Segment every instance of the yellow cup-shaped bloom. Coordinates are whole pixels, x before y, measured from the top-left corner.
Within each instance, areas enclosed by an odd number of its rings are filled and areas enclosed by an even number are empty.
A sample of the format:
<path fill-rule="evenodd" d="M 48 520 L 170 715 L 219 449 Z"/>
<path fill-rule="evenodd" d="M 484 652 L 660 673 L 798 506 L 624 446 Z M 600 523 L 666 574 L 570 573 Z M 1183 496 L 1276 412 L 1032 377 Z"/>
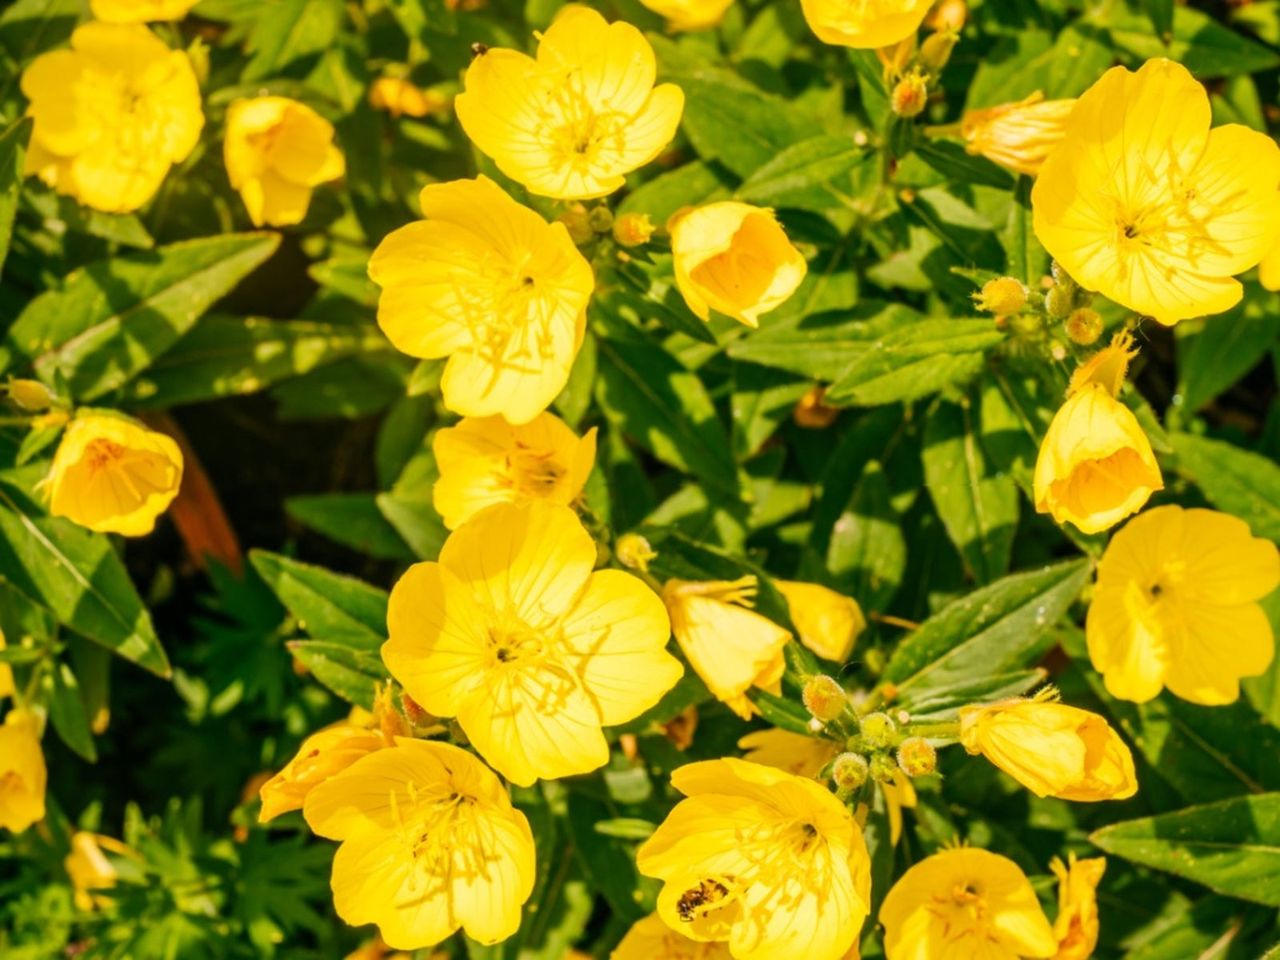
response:
<path fill-rule="evenodd" d="M 745 720 L 754 714 L 754 706 L 745 694 L 753 685 L 777 694 L 785 667 L 783 649 L 791 637 L 790 632 L 750 609 L 757 589 L 757 580 L 753 575 L 734 581 L 695 581 L 671 580 L 663 586 L 663 598 L 670 616 L 672 630 L 686 657 L 711 692 Z"/>
<path fill-rule="evenodd" d="M 1273 291 L 1280 290 L 1280 242 L 1277 242 L 1263 258 L 1259 265 L 1259 279 L 1264 288 Z"/>
<path fill-rule="evenodd" d="M 1211 112 L 1207 92 L 1182 65 L 1163 59 L 1151 59 L 1135 74 L 1120 66 L 1110 70 L 1080 97 L 1068 120 L 1063 145 L 1045 160 L 1032 193 L 1034 231 L 1047 250 L 1079 284 L 1169 326 L 1185 318 L 1223 312 L 1241 300 L 1242 286 L 1232 277 L 1256 265 L 1280 238 L 1280 148 L 1269 136 L 1232 123 L 1210 130 Z"/>
<path fill-rule="evenodd" d="M 787 600 L 791 617 L 802 643 L 818 656 L 831 661 L 842 662 L 850 655 L 857 637 L 866 628 L 866 620 L 858 603 L 853 599 L 819 584 L 787 581 L 775 581 L 775 585 Z"/>
<path fill-rule="evenodd" d="M 433 440 L 433 450 L 440 475 L 433 488 L 433 503 L 450 531 L 491 505 L 541 499 L 570 506 L 577 500 L 595 462 L 596 434 L 594 427 L 581 439 L 555 415 L 544 412 L 525 425 L 513 426 L 500 416 L 465 418 L 455 426 L 437 431 Z"/>
<path fill-rule="evenodd" d="M 983 109 L 965 111 L 961 121 L 961 133 L 969 154 L 981 155 L 1014 172 L 1032 175 L 1037 174 L 1050 152 L 1063 140 L 1068 119 L 1075 105 L 1074 99 L 1044 100 L 1043 94 L 1037 91 L 1023 100 Z"/>
<path fill-rule="evenodd" d="M 1128 747 L 1101 716 L 1072 706 L 1043 699 L 1016 698 L 987 705 L 965 707 L 960 710 L 960 741 L 970 754 L 981 754 L 1039 797 L 1051 796 L 1076 801 L 1096 801 L 1134 796 L 1137 786 L 1133 760 Z"/>
<path fill-rule="evenodd" d="M 93 891 L 109 889 L 116 885 L 119 874 L 115 865 L 104 851 L 121 856 L 138 856 L 131 848 L 113 838 L 84 831 L 76 831 L 71 838 L 71 851 L 64 859 L 64 865 L 73 887 L 76 906 L 81 910 L 88 911 L 96 908 L 102 904 L 105 898 L 95 895 Z"/>
<path fill-rule="evenodd" d="M 1275 655 L 1271 622 L 1258 602 L 1280 586 L 1280 559 L 1274 542 L 1252 536 L 1245 521 L 1222 512 L 1169 505 L 1143 512 L 1114 535 L 1102 557 L 1086 623 L 1086 636 L 1091 660 L 1112 696 L 1137 702 L 1149 701 L 1164 687 L 1183 699 L 1206 705 L 1221 705 L 1238 699 L 1240 678 L 1263 674 Z"/>
<path fill-rule="evenodd" d="M 10 710 L 0 730 L 0 827 L 15 832 L 21 832 L 45 816 L 45 794 L 47 779 L 47 770 L 41 747 L 37 720 L 30 712 L 17 708 Z"/>
<path fill-rule="evenodd" d="M 565 385 L 585 331 L 585 311 L 595 283 L 591 269 L 560 223 L 551 224 L 507 196 L 492 180 L 482 177 L 426 186 L 420 196 L 425 220 L 395 230 L 381 242 L 370 260 L 369 275 L 381 288 L 377 322 L 397 349 L 422 359 L 448 357 L 441 384 L 445 406 L 463 416 L 503 416 L 514 425 L 527 423 L 548 407 Z"/>
<path fill-rule="evenodd" d="M 829 739 L 807 736 L 773 728 L 754 731 L 740 738 L 737 745 L 745 752 L 744 759 L 753 763 L 778 768 L 803 778 L 813 778 L 842 751 L 841 745 Z"/>
<path fill-rule="evenodd" d="M 181 20 L 199 0 L 90 0 L 90 8 L 93 15 L 97 20 L 109 23 L 126 24 L 143 23 L 153 21 L 172 21 Z"/>
<path fill-rule="evenodd" d="M 668 27 L 675 31 L 694 31 L 708 29 L 718 25 L 734 0 L 640 0 L 645 7 L 666 18 Z"/>
<path fill-rule="evenodd" d="M 824 42 L 859 49 L 872 49 L 886 47 L 897 43 L 916 33 L 933 3 L 933 0 L 860 0 L 856 4 L 844 0 L 801 0 L 802 11 L 812 31 Z"/>
<path fill-rule="evenodd" d="M 23 72 L 21 83 L 34 124 L 25 162 L 25 173 L 39 176 L 46 184 L 92 208 L 108 212 L 135 211 L 153 196 L 172 165 L 184 161 L 197 144 L 204 122 L 197 78 L 186 52 L 171 50 L 144 26 L 92 22 L 78 27 L 71 36 L 71 48 L 42 54 Z"/>
<path fill-rule="evenodd" d="M 177 444 L 168 436 L 146 428 L 132 420 L 113 414 L 87 411 L 72 420 L 61 439 L 43 486 L 52 515 L 65 517 L 92 530 L 134 536 L 145 535 L 153 530 L 157 517 L 166 510 L 179 491 L 183 471 L 183 456 Z"/>
<path fill-rule="evenodd" d="M 314 187 L 342 176 L 345 171 L 344 156 L 334 144 L 334 127 L 306 104 L 285 97 L 265 96 L 233 102 L 227 111 L 224 160 L 231 186 L 239 192 L 255 226 L 296 224 L 305 217 Z"/>
<path fill-rule="evenodd" d="M 342 842 L 333 861 L 332 888 L 336 913 L 351 925 L 375 923 L 384 941 L 397 950 L 412 950 L 440 943 L 460 928 L 482 945 L 505 940 L 516 931 L 535 880 L 535 847 L 527 819 L 514 806 L 499 779 L 471 754 L 450 744 L 401 738 L 395 746 L 369 754 L 309 792 L 303 814 L 314 833 Z"/>
<path fill-rule="evenodd" d="M 861 832 L 846 806 L 818 783 L 769 767 L 732 758 L 684 765 L 672 775 L 672 785 L 686 796 L 636 853 L 639 872 L 664 881 L 658 897 L 658 913 L 669 926 L 696 941 L 725 941 L 736 960 L 842 960 L 853 945 L 870 908 L 870 862 Z"/>
<path fill-rule="evenodd" d="M 1070 522 L 1086 534 L 1107 529 L 1142 508 L 1153 492 L 1163 488 L 1162 475 L 1146 435 L 1131 410 L 1117 400 L 1104 385 L 1090 382 L 1069 397 L 1056 414 L 1042 442 L 1034 471 L 1034 495 L 1037 512 L 1051 514 L 1058 523 Z"/>
<path fill-rule="evenodd" d="M 379 731 L 343 721 L 321 729 L 304 740 L 297 753 L 286 765 L 260 788 L 261 808 L 258 822 L 265 823 L 286 812 L 302 809 L 307 796 L 315 787 L 349 768 L 355 761 L 389 745 Z"/>
<path fill-rule="evenodd" d="M 1058 943 L 1029 881 L 1013 861 L 988 851 L 970 848 L 954 848 L 935 853 L 907 870 L 885 897 L 878 917 L 885 928 L 884 944 L 886 960 L 966 960 L 980 957 L 984 960 L 1011 960 L 1053 957 Z"/>
<path fill-rule="evenodd" d="M 610 960 L 732 960 L 732 955 L 724 942 L 702 942 L 690 939 L 667 925 L 656 912 L 635 923 L 610 955 Z"/>
<path fill-rule="evenodd" d="M 437 92 L 424 90 L 403 77 L 382 76 L 375 80 L 370 86 L 369 101 L 374 108 L 388 112 L 394 117 L 405 116 L 420 118 L 444 109 L 448 103 L 447 98 Z"/>
<path fill-rule="evenodd" d="M 1059 947 L 1052 960 L 1090 960 L 1096 947 L 1099 935 L 1099 923 L 1096 890 L 1105 872 L 1106 860 L 1102 857 L 1079 860 L 1072 853 L 1067 864 L 1056 858 L 1050 866 L 1059 882 L 1058 901 L 1058 913 L 1054 923 L 1054 933 Z"/>
<path fill-rule="evenodd" d="M 489 48 L 473 60 L 465 75 L 465 91 L 456 98 L 455 110 L 463 129 L 480 150 L 492 158 L 500 170 L 535 194 L 561 199 L 585 199 L 605 196 L 622 187 L 626 174 L 652 161 L 673 139 L 683 110 L 683 92 L 672 83 L 655 86 L 656 62 L 652 48 L 641 32 L 628 23 L 608 23 L 598 12 L 573 3 L 563 9 L 539 41 L 536 59 L 514 50 Z"/>
<path fill-rule="evenodd" d="M 492 506 L 450 534 L 436 563 L 418 563 L 408 570 L 392 590 L 388 618 L 390 637 L 381 650 L 385 664 L 411 697 L 434 716 L 455 717 L 478 752 L 505 777 L 518 784 L 588 772 L 606 763 L 610 751 L 600 727 L 625 723 L 655 704 L 683 673 L 679 662 L 664 650 L 671 631 L 661 600 L 638 578 L 618 570 L 593 571 L 598 549 L 571 509 L 543 500 Z"/>
<path fill-rule="evenodd" d="M 703 320 L 708 320 L 711 308 L 753 328 L 758 326 L 759 316 L 778 307 L 794 293 L 806 274 L 808 264 L 791 243 L 770 210 L 735 201 L 722 201 L 679 212 L 669 223 L 676 284 L 690 310 Z"/>

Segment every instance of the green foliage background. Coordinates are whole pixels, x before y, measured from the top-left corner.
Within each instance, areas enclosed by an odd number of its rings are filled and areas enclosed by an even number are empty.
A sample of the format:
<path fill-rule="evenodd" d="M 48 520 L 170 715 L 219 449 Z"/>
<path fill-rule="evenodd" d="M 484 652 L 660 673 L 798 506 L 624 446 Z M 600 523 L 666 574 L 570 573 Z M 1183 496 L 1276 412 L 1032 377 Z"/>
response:
<path fill-rule="evenodd" d="M 203 142 L 138 215 L 97 214 L 18 176 L 29 130 L 16 78 L 34 56 L 63 44 L 86 10 L 77 0 L 16 0 L 0 12 L 0 368 L 42 378 L 77 403 L 172 414 L 190 439 L 251 558 L 242 574 L 195 568 L 171 526 L 127 545 L 46 516 L 32 486 L 46 471 L 53 433 L 0 429 L 0 617 L 11 662 L 49 706 L 50 815 L 44 828 L 0 839 L 0 957 L 335 958 L 366 937 L 334 918 L 327 888 L 330 845 L 311 840 L 297 814 L 261 829 L 245 783 L 284 764 L 306 734 L 372 697 L 388 587 L 407 562 L 436 556 L 445 532 L 431 505 L 430 432 L 452 421 L 438 401 L 439 365 L 398 355 L 376 329 L 367 256 L 386 232 L 412 219 L 421 184 L 484 172 L 551 217 L 558 209 L 502 179 L 448 117 L 394 120 L 367 105 L 368 84 L 389 64 L 410 64 L 417 83 L 455 91 L 473 42 L 527 48 L 559 0 L 500 0 L 457 14 L 437 0 L 202 0 L 184 23 L 156 31 L 207 64 Z M 897 873 L 955 836 L 1013 857 L 1050 902 L 1049 858 L 1068 852 L 1111 855 L 1101 893 L 1103 958 L 1257 960 L 1280 938 L 1280 668 L 1247 683 L 1240 703 L 1203 709 L 1166 696 L 1142 707 L 1109 699 L 1084 655 L 1080 624 L 1100 537 L 1081 537 L 1034 513 L 1026 493 L 1039 439 L 1062 394 L 1071 361 L 1051 359 L 1060 330 L 1003 332 L 975 314 L 969 296 L 985 278 L 1009 273 L 1037 287 L 1049 264 L 1030 228 L 1029 183 L 891 116 L 877 58 L 817 43 L 792 0 L 739 0 L 716 32 L 673 37 L 635 0 L 599 1 L 598 9 L 648 30 L 665 76 L 688 98 L 679 140 L 614 199 L 615 212 L 648 212 L 657 223 L 684 205 L 733 196 L 774 208 L 811 263 L 803 288 L 754 333 L 721 318 L 704 327 L 682 306 L 661 253 L 621 263 L 606 242 L 592 251 L 599 279 L 586 342 L 556 411 L 575 428 L 600 427 L 602 448 L 587 500 L 601 539 L 642 528 L 656 544 L 659 575 L 734 576 L 748 569 L 835 585 L 876 615 L 924 624 L 914 632 L 876 619 L 840 675 L 853 688 L 893 679 L 913 714 L 942 716 L 971 699 L 1027 691 L 1049 675 L 1069 702 L 1104 713 L 1133 744 L 1142 789 L 1131 801 L 1085 806 L 1035 798 L 990 767 L 949 749 L 894 850 L 880 810 L 870 820 L 877 906 Z M 981 0 L 922 123 L 1041 91 L 1049 98 L 1078 95 L 1110 65 L 1169 55 L 1209 84 L 1216 120 L 1275 131 L 1280 114 L 1280 4 Z M 620 731 L 637 733 L 643 764 L 616 754 L 606 770 L 515 794 L 536 828 L 540 877 L 521 933 L 499 948 L 451 942 L 453 958 L 558 958 L 572 946 L 601 958 L 653 903 L 654 885 L 636 876 L 632 850 L 670 806 L 669 770 L 689 760 L 733 754 L 743 727 L 690 676 L 651 713 Z M 1168 488 L 1153 502 L 1206 503 L 1246 518 L 1255 534 L 1280 539 L 1280 421 L 1275 400 L 1280 299 L 1250 279 L 1242 305 L 1205 323 L 1141 327 L 1142 357 L 1126 395 L 1160 454 Z M 221 122 L 231 100 L 261 90 L 300 98 L 334 121 L 349 167 L 344 182 L 317 190 L 307 221 L 282 233 L 252 232 L 221 164 Z M 76 826 L 123 837 L 143 858 L 104 911 L 77 913 L 61 862 Z M 800 429 L 790 411 L 814 382 L 843 410 L 827 430 Z M 703 705 L 694 744 L 680 753 L 654 727 L 693 702 Z M 794 729 L 804 718 L 793 688 L 762 705 L 768 722 Z M 766 584 L 760 609 L 786 623 L 785 607 Z M 89 721 L 109 704 L 111 726 L 95 737 Z M 1125 312 L 1099 304 L 1112 327 Z M 881 955 L 871 928 L 864 955 Z"/>

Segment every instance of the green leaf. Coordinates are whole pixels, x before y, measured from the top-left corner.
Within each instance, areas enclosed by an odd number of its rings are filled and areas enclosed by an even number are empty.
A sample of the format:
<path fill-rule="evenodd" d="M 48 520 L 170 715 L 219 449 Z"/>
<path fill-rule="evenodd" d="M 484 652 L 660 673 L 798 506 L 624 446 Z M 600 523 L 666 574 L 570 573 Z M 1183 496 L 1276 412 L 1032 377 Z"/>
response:
<path fill-rule="evenodd" d="M 1001 672 L 1021 669 L 1033 665 L 1052 642 L 1050 633 L 1085 584 L 1092 568 L 1086 560 L 1072 560 L 1038 570 L 1011 575 L 954 601 L 930 618 L 900 644 L 883 673 L 883 679 L 894 682 L 905 695 L 916 697 Z"/>
<path fill-rule="evenodd" d="M 1045 682 L 1048 675 L 1042 668 L 998 673 L 944 687 L 931 688 L 926 697 L 910 692 L 898 702 L 909 707 L 912 718 L 938 721 L 954 719 L 960 708 L 978 702 L 988 702 L 1024 695 Z"/>
<path fill-rule="evenodd" d="M 881 610 L 897 591 L 906 568 L 907 546 L 899 514 L 893 507 L 889 485 L 879 461 L 869 461 L 851 491 L 847 504 L 832 528 L 826 556 L 826 565 L 838 588 L 872 610 Z"/>
<path fill-rule="evenodd" d="M 49 718 L 55 731 L 65 744 L 87 761 L 96 763 L 97 755 L 92 733 L 77 679 L 70 666 L 65 663 L 59 663 L 43 678 L 49 707 Z"/>
<path fill-rule="evenodd" d="M 0 136 L 0 269 L 2 269 L 9 250 L 14 221 L 17 210 L 24 169 L 26 147 L 33 121 L 25 116 L 7 127 Z"/>
<path fill-rule="evenodd" d="M 634 840 L 643 838 L 627 837 L 596 829 L 603 822 L 619 823 L 608 806 L 573 789 L 568 795 L 566 823 L 574 840 L 574 852 L 591 887 L 604 896 L 614 914 L 633 923 L 645 914 L 635 894 L 642 882 L 635 866 Z M 653 831 L 653 825 L 648 823 L 649 831 Z"/>
<path fill-rule="evenodd" d="M 1164 57 L 1180 63 L 1200 80 L 1259 72 L 1280 64 L 1280 54 L 1232 30 L 1203 11 L 1176 4 L 1173 13 L 1172 42 L 1167 44 L 1151 30 L 1148 18 L 1135 10 L 1122 7 L 1110 8 L 1103 26 L 1108 27 L 1115 46 L 1139 60 Z"/>
<path fill-rule="evenodd" d="M 297 621 L 300 629 L 313 636 L 367 650 L 375 650 L 386 637 L 386 613 L 388 597 L 386 592 L 357 579 L 261 550 L 253 550 L 249 557 L 255 569 Z"/>
<path fill-rule="evenodd" d="M 762 718 L 774 727 L 791 732 L 808 736 L 812 735 L 809 729 L 810 714 L 799 704 L 759 688 L 752 688 L 748 693 L 749 698 L 759 711 Z"/>
<path fill-rule="evenodd" d="M 660 174 L 629 193 L 618 208 L 617 216 L 633 213 L 648 215 L 655 226 L 662 227 L 672 215 L 682 208 L 728 197 L 733 178 L 723 167 L 696 160 L 672 170 Z"/>
<path fill-rule="evenodd" d="M 913 152 L 929 166 L 954 182 L 978 184 L 1008 191 L 1015 181 L 1010 173 L 984 157 L 971 155 L 960 145 L 951 141 L 925 139 L 915 145 Z"/>
<path fill-rule="evenodd" d="M 375 499 L 376 505 L 391 526 L 411 549 L 417 559 L 435 560 L 448 534 L 442 519 L 435 509 L 430 493 L 425 491 L 414 495 L 394 491 L 378 494 Z"/>
<path fill-rule="evenodd" d="M 1274 907 L 1280 907 L 1280 792 L 1245 796 L 1112 825 L 1094 832 L 1089 840 L 1109 854 L 1192 880 L 1220 893 Z"/>
<path fill-rule="evenodd" d="M 1180 410 L 1185 415 L 1194 414 L 1238 381 L 1265 357 L 1280 336 L 1280 297 L 1270 293 L 1263 294 L 1252 286 L 1247 286 L 1245 300 L 1227 314 L 1205 323 L 1199 332 L 1177 337 L 1178 383 L 1177 392 L 1181 398 Z"/>
<path fill-rule="evenodd" d="M 979 444 L 975 412 L 967 401 L 960 403 L 940 402 L 930 412 L 925 425 L 923 459 L 926 484 L 947 533 L 960 552 L 968 571 L 981 583 L 990 583 L 1008 570 L 1019 505 L 1017 485 L 1008 474 L 995 472 Z"/>
<path fill-rule="evenodd" d="M 324 640 L 289 641 L 287 646 L 291 653 L 308 668 L 318 681 L 346 701 L 372 710 L 377 685 L 387 683 L 389 676 L 378 654 L 354 648 L 344 639 L 338 643 Z"/>
<path fill-rule="evenodd" d="M 827 185 L 846 175 L 858 165 L 871 159 L 872 155 L 865 148 L 856 146 L 850 136 L 823 134 L 787 147 L 754 171 L 736 192 L 740 199 L 756 204 L 775 206 L 806 206 L 807 201 L 830 205 L 835 200 Z"/>
<path fill-rule="evenodd" d="M 1270 458 L 1241 449 L 1227 442 L 1183 433 L 1171 434 L 1171 441 L 1177 455 L 1175 469 L 1198 485 L 1215 507 L 1246 520 L 1255 535 L 1280 541 L 1280 468 Z"/>
<path fill-rule="evenodd" d="M 1150 20 L 1157 36 L 1163 41 L 1167 42 L 1172 36 L 1175 4 L 1173 0 L 1143 0 L 1143 5 Z"/>
<path fill-rule="evenodd" d="M 629 437 L 663 461 L 696 476 L 714 490 L 737 497 L 737 474 L 725 431 L 701 380 L 664 350 L 638 339 L 624 342 L 601 337 L 598 342 L 597 399 L 609 420 Z"/>
<path fill-rule="evenodd" d="M 47 383 L 63 377 L 75 399 L 90 401 L 128 382 L 181 338 L 216 300 L 223 296 L 276 249 L 280 238 L 273 234 L 234 234 L 177 243 L 151 252 L 127 254 L 89 265 L 69 275 L 59 289 L 46 292 L 31 302 L 8 331 L 4 347 L 18 355 L 35 358 L 35 369 Z"/>
<path fill-rule="evenodd" d="M 282 73 L 300 60 L 316 58 L 333 44 L 344 16 L 343 8 L 339 0 L 277 0 L 270 14 L 255 19 L 248 40 L 248 52 L 252 55 L 242 73 L 242 82 L 249 83 Z"/>
<path fill-rule="evenodd" d="M 1047 253 L 1034 234 L 1030 203 L 1031 177 L 1019 176 L 1002 238 L 1007 257 L 1007 270 L 1009 274 L 1031 287 L 1046 273 Z"/>
<path fill-rule="evenodd" d="M 360 552 L 381 559 L 411 562 L 419 558 L 388 519 L 378 502 L 378 495 L 373 493 L 332 493 L 290 497 L 285 502 L 286 512 L 297 521 L 333 540 Z"/>
<path fill-rule="evenodd" d="M 32 503 L 23 492 L 6 480 L 0 483 L 0 573 L 28 598 L 47 607 L 63 625 L 161 677 L 168 677 L 171 670 L 150 618 L 124 566 L 105 535 L 94 533 L 65 519 L 49 517 Z"/>

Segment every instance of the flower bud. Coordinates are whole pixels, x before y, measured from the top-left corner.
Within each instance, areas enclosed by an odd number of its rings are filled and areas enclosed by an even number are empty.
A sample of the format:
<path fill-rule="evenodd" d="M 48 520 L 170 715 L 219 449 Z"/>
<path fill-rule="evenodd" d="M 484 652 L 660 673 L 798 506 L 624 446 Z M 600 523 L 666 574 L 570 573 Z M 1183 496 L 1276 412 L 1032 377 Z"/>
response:
<path fill-rule="evenodd" d="M 839 416 L 839 409 L 826 405 L 823 401 L 825 394 L 825 387 L 815 384 L 797 403 L 793 411 L 793 419 L 798 426 L 809 429 L 822 429 L 831 425 Z"/>
<path fill-rule="evenodd" d="M 897 761 L 899 766 L 908 776 L 913 778 L 931 773 L 936 769 L 937 757 L 936 749 L 926 739 L 919 737 L 907 737 L 900 745 L 897 752 Z"/>
<path fill-rule="evenodd" d="M 905 118 L 913 118 L 921 113 L 926 106 L 928 95 L 927 83 L 922 75 L 916 70 L 900 79 L 893 89 L 891 95 L 891 109 L 895 115 Z"/>
<path fill-rule="evenodd" d="M 13 379 L 7 384 L 8 396 L 13 404 L 25 412 L 34 413 L 48 409 L 56 400 L 55 395 L 42 383 L 36 380 L 24 379 Z"/>
<path fill-rule="evenodd" d="M 1068 316 L 1074 308 L 1075 290 L 1069 285 L 1057 283 L 1045 293 L 1045 309 L 1048 315 L 1055 319 L 1062 319 Z"/>
<path fill-rule="evenodd" d="M 805 684 L 802 693 L 802 699 L 805 707 L 815 718 L 824 721 L 833 721 L 844 712 L 848 702 L 847 693 L 837 680 L 829 676 L 820 674 L 813 677 Z"/>
<path fill-rule="evenodd" d="M 615 241 L 623 247 L 630 248 L 643 245 L 649 242 L 656 229 L 647 213 L 627 213 L 615 219 L 613 223 L 612 230 Z"/>
<path fill-rule="evenodd" d="M 966 0 L 941 0 L 933 9 L 926 21 L 926 26 L 935 31 L 947 31 L 958 33 L 962 30 L 966 23 L 968 10 Z"/>
<path fill-rule="evenodd" d="M 949 30 L 942 30 L 927 37 L 921 45 L 917 62 L 928 71 L 936 75 L 946 66 L 959 39 L 958 34 Z"/>
<path fill-rule="evenodd" d="M 896 734 L 896 726 L 891 718 L 883 712 L 875 712 L 863 717 L 860 722 L 860 732 L 863 740 L 868 746 L 876 748 L 890 747 Z"/>
<path fill-rule="evenodd" d="M 1088 307 L 1083 307 L 1072 311 L 1065 321 L 1065 330 L 1068 336 L 1074 343 L 1085 346 L 1091 345 L 1099 339 L 1103 331 L 1103 321 L 1098 312 Z"/>
<path fill-rule="evenodd" d="M 563 224 L 567 229 L 570 237 L 575 245 L 583 245 L 592 241 L 595 237 L 595 231 L 592 226 L 591 215 L 582 203 L 573 203 L 557 216 L 557 221 Z"/>
<path fill-rule="evenodd" d="M 1002 316 L 1018 313 L 1027 304 L 1028 292 L 1024 284 L 1012 277 L 1000 277 L 984 284 L 981 290 L 974 298 L 978 309 Z"/>
<path fill-rule="evenodd" d="M 892 757 L 886 753 L 875 754 L 871 759 L 869 767 L 871 778 L 878 782 L 886 784 L 894 783 L 900 769 Z"/>
<path fill-rule="evenodd" d="M 611 231 L 614 223 L 614 218 L 611 210 L 605 204 L 600 204 L 590 210 L 589 217 L 589 221 L 592 229 L 597 233 L 607 233 Z"/>
<path fill-rule="evenodd" d="M 649 562 L 658 556 L 646 538 L 636 533 L 627 533 L 618 538 L 615 547 L 615 554 L 619 562 L 628 568 L 647 572 Z"/>
<path fill-rule="evenodd" d="M 869 766 L 867 760 L 861 755 L 850 751 L 837 756 L 833 762 L 831 773 L 832 780 L 841 792 L 850 792 L 859 788 L 866 782 L 869 774 Z"/>

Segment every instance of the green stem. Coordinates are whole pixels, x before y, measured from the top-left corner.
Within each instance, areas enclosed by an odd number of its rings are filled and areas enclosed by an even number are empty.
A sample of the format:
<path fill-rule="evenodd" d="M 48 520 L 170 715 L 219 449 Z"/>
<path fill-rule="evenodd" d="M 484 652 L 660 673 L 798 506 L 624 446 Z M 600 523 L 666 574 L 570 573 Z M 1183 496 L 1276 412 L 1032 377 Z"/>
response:
<path fill-rule="evenodd" d="M 930 723 L 913 723 L 908 725 L 903 732 L 907 736 L 916 736 L 928 739 L 936 739 L 959 740 L 960 726 L 959 721 L 941 721 Z"/>

